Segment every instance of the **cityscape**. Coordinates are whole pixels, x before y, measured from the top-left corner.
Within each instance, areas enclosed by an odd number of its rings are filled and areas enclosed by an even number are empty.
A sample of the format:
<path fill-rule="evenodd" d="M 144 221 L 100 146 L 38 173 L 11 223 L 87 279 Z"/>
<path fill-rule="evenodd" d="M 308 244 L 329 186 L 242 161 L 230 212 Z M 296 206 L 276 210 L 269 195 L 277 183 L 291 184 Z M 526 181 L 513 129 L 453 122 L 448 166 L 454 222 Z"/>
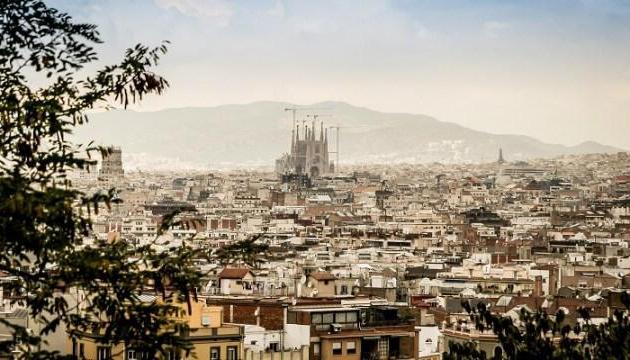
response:
<path fill-rule="evenodd" d="M 540 137 L 526 130 L 526 121 L 499 121 L 496 126 L 509 126 L 509 133 L 470 123 L 439 119 L 410 110 L 388 110 L 376 102 L 360 106 L 324 98 L 241 102 L 229 105 L 187 103 L 165 94 L 165 107 L 140 107 L 139 102 L 177 90 L 177 71 L 172 84 L 160 76 L 160 58 L 168 59 L 171 41 L 154 48 L 142 45 L 127 50 L 122 61 L 79 81 L 103 46 L 96 25 L 75 23 L 73 9 L 82 23 L 92 18 L 81 11 L 130 11 L 141 3 L 93 2 L 88 10 L 68 1 L 0 1 L 0 307 L 0 359 L 138 360 L 142 359 L 279 360 L 618 359 L 630 359 L 630 154 L 624 117 L 615 126 L 592 119 L 581 131 L 538 119 Z M 243 21 L 231 13 L 253 5 L 218 1 L 163 1 L 150 2 L 149 12 L 164 11 L 157 19 L 169 23 L 176 14 L 192 21 L 227 21 L 215 24 L 219 32 Z M 485 26 L 486 41 L 495 41 L 509 26 L 498 22 Z M 265 16 L 290 13 L 292 1 L 279 1 Z M 479 10 L 501 12 L 502 6 L 489 1 Z M 630 8 L 609 10 L 625 20 Z M 416 36 L 427 37 L 430 31 L 416 24 Z"/>
<path fill-rule="evenodd" d="M 298 125 L 290 131 L 291 147 L 276 162 L 274 171 L 237 170 L 220 172 L 124 173 L 120 147 L 113 150 L 96 169 L 73 174 L 75 186 L 87 192 L 115 187 L 122 202 L 94 218 L 94 241 L 123 241 L 141 245 L 152 243 L 165 249 L 187 242 L 214 255 L 198 264 L 205 274 L 199 294 L 205 301 L 199 311 L 215 312 L 218 330 L 233 333 L 232 345 L 247 359 L 334 359 L 337 354 L 359 359 L 440 359 L 449 342 L 476 341 L 483 350 L 492 355 L 499 342 L 491 332 L 477 330 L 462 305 L 462 299 L 485 304 L 496 313 L 517 318 L 521 310 L 563 311 L 572 326 L 581 322 L 577 309 L 591 308 L 591 321 L 602 322 L 620 305 L 620 295 L 630 283 L 630 249 L 627 242 L 630 217 L 630 156 L 627 152 L 564 156 L 556 158 L 509 161 L 509 155 L 498 149 L 493 162 L 470 165 L 335 165 L 327 128 L 314 122 L 300 129 Z M 219 256 L 221 248 L 253 238 L 267 248 L 248 262 L 243 257 L 227 263 Z M 194 228 L 178 227 L 155 239 L 162 216 L 177 210 L 181 220 L 194 221 Z M 226 353 L 222 340 L 217 338 L 203 343 Z"/>

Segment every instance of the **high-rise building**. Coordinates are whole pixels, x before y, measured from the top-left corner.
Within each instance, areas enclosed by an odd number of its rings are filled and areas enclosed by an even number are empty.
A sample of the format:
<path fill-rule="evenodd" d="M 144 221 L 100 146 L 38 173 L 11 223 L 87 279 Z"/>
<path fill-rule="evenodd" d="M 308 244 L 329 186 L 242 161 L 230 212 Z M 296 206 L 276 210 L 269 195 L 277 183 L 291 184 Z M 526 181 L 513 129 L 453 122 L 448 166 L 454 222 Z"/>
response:
<path fill-rule="evenodd" d="M 320 129 L 319 134 L 317 134 L 315 121 L 313 121 L 311 127 L 305 125 L 301 136 L 299 125 L 292 130 L 291 152 L 284 155 L 276 161 L 276 172 L 281 175 L 286 174 L 303 174 L 313 178 L 334 172 L 334 165 L 329 161 L 328 138 L 327 129 L 324 128 L 323 122 L 320 123 Z"/>
<path fill-rule="evenodd" d="M 103 155 L 101 166 L 99 173 L 99 179 L 104 180 L 113 180 L 122 178 L 124 176 L 124 172 L 122 162 L 122 150 L 118 147 L 112 147 L 109 154 Z"/>

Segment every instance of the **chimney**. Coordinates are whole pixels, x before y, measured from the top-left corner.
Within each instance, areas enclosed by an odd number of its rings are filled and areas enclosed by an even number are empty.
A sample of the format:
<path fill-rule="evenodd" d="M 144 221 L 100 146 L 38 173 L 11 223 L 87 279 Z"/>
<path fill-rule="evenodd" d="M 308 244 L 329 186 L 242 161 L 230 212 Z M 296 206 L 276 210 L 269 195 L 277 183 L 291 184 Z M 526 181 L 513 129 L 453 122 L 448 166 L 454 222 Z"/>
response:
<path fill-rule="evenodd" d="M 543 289 L 542 287 L 543 277 L 539 275 L 535 276 L 535 281 L 534 285 L 533 296 L 543 296 Z"/>

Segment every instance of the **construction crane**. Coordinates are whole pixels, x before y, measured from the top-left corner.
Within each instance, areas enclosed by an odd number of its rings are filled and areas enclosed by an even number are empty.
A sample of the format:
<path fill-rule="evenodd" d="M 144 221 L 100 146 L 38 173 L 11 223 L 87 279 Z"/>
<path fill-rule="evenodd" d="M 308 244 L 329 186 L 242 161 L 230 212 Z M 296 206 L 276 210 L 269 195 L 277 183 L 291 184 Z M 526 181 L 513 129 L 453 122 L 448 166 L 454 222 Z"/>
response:
<path fill-rule="evenodd" d="M 305 115 L 308 117 L 312 117 L 314 121 L 318 121 L 316 120 L 320 117 L 330 117 L 333 115 L 329 114 L 309 114 Z"/>
<path fill-rule="evenodd" d="M 289 106 L 284 108 L 284 112 L 290 111 L 292 114 L 292 129 L 291 142 L 292 142 L 295 136 L 296 120 L 296 115 L 298 111 L 305 111 L 320 110 L 324 110 L 321 108 L 315 108 L 303 107 L 293 106 Z"/>
<path fill-rule="evenodd" d="M 327 110 L 323 108 L 315 108 L 303 107 L 291 106 L 289 107 L 285 107 L 284 110 L 285 112 L 290 111 L 291 111 L 292 115 L 292 122 L 293 128 L 295 128 L 296 122 L 296 115 L 298 111 L 304 111 L 323 110 Z"/>
<path fill-rule="evenodd" d="M 335 126 L 330 126 L 331 129 L 336 129 L 336 134 L 335 139 L 336 143 L 335 147 L 335 151 L 329 151 L 329 153 L 334 153 L 336 157 L 335 164 L 335 173 L 339 173 L 339 156 L 340 158 L 339 152 L 339 148 L 340 140 L 339 142 L 340 136 L 340 130 L 341 126 L 337 125 Z"/>
<path fill-rule="evenodd" d="M 335 129 L 336 131 L 335 141 L 336 143 L 335 147 L 335 151 L 329 151 L 329 153 L 336 155 L 335 172 L 338 173 L 340 153 L 339 149 L 340 145 L 340 129 L 342 128 L 346 128 L 357 129 L 366 128 L 366 126 L 351 126 L 353 127 L 335 125 L 333 126 L 329 126 L 330 129 Z"/>

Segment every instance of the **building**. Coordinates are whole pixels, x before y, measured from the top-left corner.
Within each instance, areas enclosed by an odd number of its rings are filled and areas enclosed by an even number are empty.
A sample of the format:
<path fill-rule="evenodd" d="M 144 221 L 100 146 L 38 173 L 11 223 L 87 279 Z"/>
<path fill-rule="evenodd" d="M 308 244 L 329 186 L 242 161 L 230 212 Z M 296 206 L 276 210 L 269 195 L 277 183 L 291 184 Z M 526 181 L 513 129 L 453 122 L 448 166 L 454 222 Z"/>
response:
<path fill-rule="evenodd" d="M 225 268 L 218 276 L 221 294 L 228 295 L 248 295 L 253 293 L 254 276 L 250 270 L 246 268 Z"/>
<path fill-rule="evenodd" d="M 185 335 L 185 340 L 189 341 L 192 346 L 191 353 L 187 356 L 183 354 L 170 354 L 169 359 L 188 359 L 235 360 L 243 358 L 243 348 L 244 330 L 242 326 L 223 323 L 223 308 L 219 306 L 210 306 L 205 304 L 205 299 L 200 299 L 191 303 L 191 310 L 189 314 L 186 305 L 182 305 L 182 320 L 187 321 L 190 331 Z M 69 353 L 75 358 L 81 359 L 108 360 L 137 360 L 146 358 L 146 356 L 133 348 L 119 343 L 109 343 L 101 334 L 88 333 L 74 334 L 68 338 Z M 149 300 L 155 302 L 155 297 Z"/>
<path fill-rule="evenodd" d="M 308 175 L 311 179 L 334 172 L 334 166 L 329 160 L 328 140 L 327 131 L 324 127 L 323 122 L 320 123 L 320 130 L 318 135 L 316 130 L 315 121 L 313 121 L 311 127 L 305 126 L 301 137 L 299 125 L 292 130 L 291 141 L 291 150 L 289 154 L 285 154 L 280 158 L 276 160 L 275 168 L 278 175 L 297 174 L 301 174 Z"/>
<path fill-rule="evenodd" d="M 395 359 L 416 359 L 418 352 L 418 345 L 414 323 L 405 319 L 401 318 L 397 308 L 386 306 L 372 306 L 357 308 L 341 306 L 309 305 L 305 306 L 296 306 L 289 309 L 287 323 L 288 337 L 294 337 L 303 334 L 308 335 L 311 344 L 309 358 L 315 360 L 340 359 L 347 360 L 374 359 L 378 360 Z"/>
<path fill-rule="evenodd" d="M 302 289 L 301 294 L 308 297 L 328 297 L 335 296 L 335 285 L 336 277 L 328 272 L 318 271 L 312 273 L 307 277 Z"/>
<path fill-rule="evenodd" d="M 99 173 L 99 180 L 115 180 L 120 179 L 124 176 L 124 172 L 122 162 L 122 152 L 120 148 L 116 147 L 111 147 L 109 154 L 104 154 L 102 159 L 101 166 Z"/>

